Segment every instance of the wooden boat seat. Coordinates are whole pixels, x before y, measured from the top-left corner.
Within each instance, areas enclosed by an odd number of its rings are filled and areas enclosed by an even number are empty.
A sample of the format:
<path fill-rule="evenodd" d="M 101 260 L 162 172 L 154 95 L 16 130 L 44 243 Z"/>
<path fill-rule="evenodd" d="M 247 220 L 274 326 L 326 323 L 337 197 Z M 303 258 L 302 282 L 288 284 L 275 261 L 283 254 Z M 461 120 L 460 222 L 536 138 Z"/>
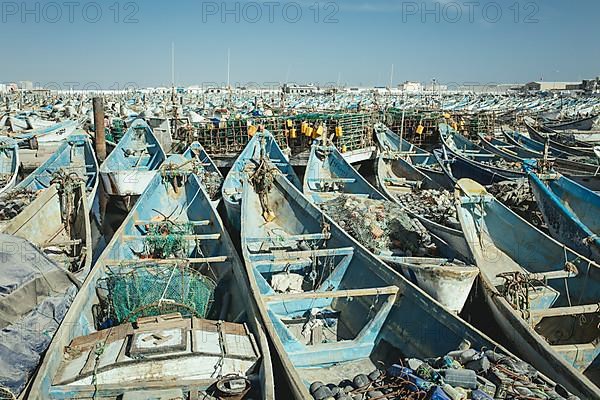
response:
<path fill-rule="evenodd" d="M 265 253 L 250 254 L 249 256 L 252 262 L 267 261 L 274 262 L 286 260 L 290 260 L 307 258 L 324 257 L 345 256 L 354 254 L 354 249 L 351 247 L 346 247 L 342 248 L 323 249 L 309 250 L 295 250 L 291 251 L 279 250 L 275 250 L 271 252 Z"/>
<path fill-rule="evenodd" d="M 123 260 L 109 259 L 105 260 L 106 265 L 113 266 L 142 265 L 148 264 L 153 265 L 168 265 L 173 264 L 184 265 L 198 263 L 222 263 L 229 260 L 229 256 L 213 256 L 211 257 L 190 258 L 180 259 L 175 258 L 163 259 L 157 259 L 149 258 L 133 260 Z"/>
<path fill-rule="evenodd" d="M 356 182 L 356 179 L 352 178 L 309 178 L 308 181 L 312 183 L 352 183 Z"/>
<path fill-rule="evenodd" d="M 271 242 L 280 241 L 288 242 L 286 241 L 294 241 L 317 240 L 326 240 L 330 239 L 331 235 L 330 233 L 314 233 L 312 234 L 305 234 L 284 236 L 266 237 L 258 237 L 246 238 L 246 243 L 262 243 L 267 241 Z"/>
<path fill-rule="evenodd" d="M 558 307 L 535 310 L 529 310 L 530 316 L 537 318 L 565 316 L 585 314 L 600 313 L 600 304 L 591 304 L 589 305 L 582 305 L 567 307 Z"/>
<path fill-rule="evenodd" d="M 134 223 L 137 226 L 154 225 L 161 224 L 167 222 L 164 220 L 135 220 Z M 178 223 L 183 223 L 190 224 L 196 226 L 206 226 L 211 224 L 211 220 L 200 220 L 196 221 L 173 221 L 171 222 Z"/>
<path fill-rule="evenodd" d="M 385 287 L 343 290 L 327 291 L 320 291 L 297 293 L 283 293 L 265 296 L 262 298 L 267 302 L 312 299 L 323 299 L 346 298 L 387 295 L 396 295 L 400 289 L 396 286 L 389 286 Z"/>
<path fill-rule="evenodd" d="M 414 186 L 418 186 L 421 182 L 419 181 L 409 180 L 405 178 L 395 178 L 387 177 L 389 178 L 385 178 L 385 183 L 387 184 L 399 186 L 407 185 Z"/>
<path fill-rule="evenodd" d="M 185 240 L 218 240 L 222 237 L 220 233 L 214 233 L 212 234 L 194 234 L 182 235 Z M 150 238 L 158 238 L 163 235 L 123 235 L 123 241 L 129 241 L 140 240 Z"/>

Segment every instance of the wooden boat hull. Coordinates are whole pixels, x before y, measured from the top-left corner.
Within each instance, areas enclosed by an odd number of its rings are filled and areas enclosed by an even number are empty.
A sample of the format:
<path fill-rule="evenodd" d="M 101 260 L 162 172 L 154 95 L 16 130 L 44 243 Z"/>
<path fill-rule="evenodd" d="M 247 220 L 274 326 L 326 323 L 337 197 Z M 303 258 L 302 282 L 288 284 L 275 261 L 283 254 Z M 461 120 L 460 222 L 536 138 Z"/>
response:
<path fill-rule="evenodd" d="M 427 293 L 449 310 L 456 313 L 460 313 L 466 302 L 474 282 L 480 272 L 477 267 L 464 265 L 460 266 L 454 266 L 449 264 L 446 259 L 413 258 L 403 259 L 399 257 L 386 257 L 380 256 L 381 259 L 393 268 L 401 273 L 407 279 Z"/>
<path fill-rule="evenodd" d="M 572 155 L 590 157 L 595 157 L 594 151 L 590 148 L 576 147 L 568 146 L 553 140 L 549 138 L 549 146 L 555 149 Z M 546 137 L 531 125 L 526 122 L 525 125 L 531 138 L 539 142 L 543 143 L 546 141 Z"/>
<path fill-rule="evenodd" d="M 274 398 L 274 385 L 268 343 L 251 296 L 244 270 L 229 236 L 196 175 L 188 175 L 178 190 L 165 183 L 160 175 L 156 175 L 112 239 L 84 283 L 53 340 L 28 394 L 29 399 L 58 399 L 78 397 L 118 397 L 128 392 L 137 396 L 175 396 L 186 397 L 193 389 L 203 391 L 215 382 L 214 371 L 220 367 L 223 374 L 252 366 L 256 397 L 266 400 Z M 102 318 L 101 302 L 110 299 L 100 282 L 126 265 L 144 267 L 166 265 L 173 266 L 171 275 L 187 262 L 196 270 L 212 270 L 212 275 L 220 284 L 227 285 L 228 290 L 219 293 L 220 309 L 214 310 L 219 321 L 194 317 L 190 322 L 193 335 L 204 334 L 193 346 L 188 340 L 185 354 L 167 349 L 158 357 L 143 357 L 133 364 L 120 360 L 132 351 L 135 341 L 119 356 L 111 351 L 105 340 L 104 366 L 97 370 L 96 381 L 90 381 L 79 368 L 70 369 L 71 358 L 64 355 L 65 348 L 110 337 L 117 341 L 117 347 L 125 346 L 131 335 L 145 332 L 129 324 Z M 176 257 L 150 258 L 141 251 L 145 237 L 143 230 L 168 218 L 174 223 L 191 224 L 194 228 L 193 246 L 182 248 Z M 243 340 L 236 349 L 245 353 L 253 349 L 259 352 L 259 359 L 232 361 L 229 348 L 218 339 L 217 344 L 222 350 L 213 357 L 214 337 L 209 334 L 230 335 L 232 328 L 244 339 L 250 331 L 256 340 L 248 347 Z M 181 315 L 159 313 L 152 321 L 144 320 L 144 324 L 165 323 L 157 335 L 181 324 Z M 157 307 L 176 305 L 178 290 L 166 292 L 170 278 L 163 294 L 164 302 L 150 303 Z M 107 373 L 111 368 L 133 378 L 128 380 Z M 237 318 L 243 325 L 227 322 Z M 142 307 L 135 309 L 142 311 L 146 308 L 142 302 Z"/>
<path fill-rule="evenodd" d="M 100 170 L 105 194 L 112 196 L 128 197 L 141 195 L 155 174 L 157 170 L 166 158 L 163 148 L 147 123 L 139 119 L 134 121 L 116 147 L 108 156 L 101 166 Z"/>
<path fill-rule="evenodd" d="M 551 123 L 544 125 L 550 128 L 556 130 L 576 130 L 587 131 L 591 130 L 595 123 L 599 115 L 596 115 L 572 121 L 557 123 Z"/>
<path fill-rule="evenodd" d="M 597 303 L 600 293 L 596 288 L 600 279 L 600 266 L 570 250 L 538 230 L 490 196 L 483 187 L 471 180 L 463 179 L 458 182 L 456 193 L 458 214 L 465 236 L 481 274 L 482 289 L 487 302 L 496 320 L 513 346 L 537 368 L 544 373 L 555 377 L 557 381 L 582 398 L 597 398 L 600 394 L 600 389 L 588 376 L 596 376 L 594 358 L 598 351 L 594 342 L 588 343 L 597 333 L 598 329 L 594 322 L 591 326 L 579 325 L 577 335 L 561 336 L 560 332 L 571 329 L 572 318 L 580 311 L 587 314 L 587 320 L 595 321 L 594 307 L 586 312 L 584 304 Z M 507 282 L 513 282 L 512 277 L 524 276 L 519 274 L 524 274 L 532 279 L 525 284 L 529 285 L 525 305 L 509 303 L 508 299 L 516 299 L 512 291 L 504 292 Z M 516 242 L 513 237 L 520 237 Z"/>
<path fill-rule="evenodd" d="M 464 340 L 468 340 L 474 348 L 502 348 L 445 309 L 428 295 L 385 264 L 348 236 L 335 222 L 325 215 L 283 177 L 277 175 L 268 194 L 269 204 L 274 217 L 268 221 L 263 220 L 262 206 L 250 183 L 246 182 L 243 187 L 241 244 L 250 284 L 265 326 L 282 365 L 291 390 L 291 398 L 311 399 L 308 386 L 315 381 L 336 383 L 360 373 L 370 373 L 378 362 L 397 362 L 399 355 L 423 359 L 438 354 L 445 354 Z M 298 293 L 276 293 L 273 277 L 276 273 L 301 273 L 301 264 L 304 257 L 329 257 L 335 257 L 332 273 L 319 276 L 323 271 L 317 271 L 316 286 Z M 333 307 L 332 319 L 340 319 L 348 328 L 342 336 L 328 337 L 328 341 L 306 342 L 293 319 L 306 320 L 301 317 L 325 307 Z M 310 250 L 297 250 L 308 237 L 314 245 Z M 334 266 L 340 256 L 344 261 Z M 323 232 L 323 223 L 328 227 Z"/>
<path fill-rule="evenodd" d="M 556 175 L 543 179 L 534 172 L 529 170 L 529 182 L 550 233 L 554 238 L 567 245 L 580 254 L 595 261 L 600 263 L 600 240 L 597 235 L 600 230 L 598 216 L 600 216 L 600 196 L 565 177 Z"/>
<path fill-rule="evenodd" d="M 238 233 L 241 225 L 240 221 L 241 209 L 241 197 L 242 191 L 241 184 L 241 180 L 245 173 L 244 171 L 247 166 L 253 165 L 254 167 L 258 166 L 261 154 L 280 171 L 297 187 L 301 189 L 301 184 L 296 174 L 287 157 L 278 145 L 271 133 L 266 131 L 256 133 L 239 155 L 226 177 L 222 187 L 222 196 L 225 207 L 229 227 Z"/>
<path fill-rule="evenodd" d="M 17 142 L 11 138 L 0 138 L 0 173 L 2 176 L 2 185 L 0 185 L 0 194 L 10 189 L 16 185 L 20 166 L 19 151 Z"/>

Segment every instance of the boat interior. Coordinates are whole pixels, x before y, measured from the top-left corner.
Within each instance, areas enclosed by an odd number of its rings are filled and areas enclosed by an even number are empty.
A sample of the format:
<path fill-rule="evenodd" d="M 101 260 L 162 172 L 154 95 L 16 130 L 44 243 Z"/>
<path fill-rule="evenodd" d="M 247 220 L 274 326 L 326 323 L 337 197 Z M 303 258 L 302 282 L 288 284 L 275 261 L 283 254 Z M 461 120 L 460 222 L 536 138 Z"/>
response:
<path fill-rule="evenodd" d="M 345 160 L 339 152 L 334 146 L 330 146 L 312 145 L 311 152 L 305 173 L 304 184 L 304 192 L 311 196 L 318 203 L 324 202 L 343 193 L 349 194 L 359 197 L 371 198 L 383 200 L 385 198 L 349 164 Z"/>
<path fill-rule="evenodd" d="M 123 154 L 116 154 L 112 158 L 109 154 L 102 168 L 113 171 L 125 170 L 133 168 L 137 170 L 156 170 L 165 159 L 165 155 L 159 143 L 149 127 L 143 120 L 137 120 L 123 137 L 117 146 L 116 150 Z"/>
<path fill-rule="evenodd" d="M 600 378 L 600 327 L 600 307 L 598 301 L 600 297 L 600 271 L 596 265 L 542 233 L 496 200 L 480 186 L 471 181 L 460 180 L 459 184 L 464 193 L 460 199 L 463 211 L 459 213 L 463 224 L 474 227 L 475 237 L 466 237 L 467 241 L 477 242 L 475 257 L 483 275 L 525 320 L 557 352 L 576 368 L 590 377 Z M 519 240 L 512 234 L 507 232 L 515 232 Z"/>
<path fill-rule="evenodd" d="M 369 373 L 379 366 L 397 362 L 403 356 L 425 357 L 444 353 L 457 346 L 466 335 L 476 346 L 482 343 L 481 337 L 471 337 L 472 332 L 463 332 L 450 319 L 438 320 L 434 311 L 425 309 L 439 306 L 412 296 L 403 296 L 407 291 L 418 290 L 406 283 L 399 275 L 354 242 L 337 226 L 286 180 L 280 175 L 276 175 L 272 189 L 267 196 L 270 219 L 265 221 L 264 205 L 250 184 L 246 183 L 242 205 L 242 247 L 249 271 L 256 283 L 269 320 L 268 326 L 280 340 L 286 354 L 306 386 L 315 381 L 337 382 L 355 373 Z M 420 340 L 421 335 L 444 335 L 444 340 Z"/>
<path fill-rule="evenodd" d="M 62 339 L 51 354 L 46 386 L 51 399 L 79 398 L 135 399 L 210 398 L 205 396 L 216 393 L 260 398 L 263 376 L 261 356 L 265 341 L 262 333 L 257 334 L 254 316 L 246 298 L 240 295 L 243 270 L 220 220 L 196 176 L 189 175 L 177 183 L 179 187 L 157 174 L 98 261 L 69 312 L 57 337 Z"/>

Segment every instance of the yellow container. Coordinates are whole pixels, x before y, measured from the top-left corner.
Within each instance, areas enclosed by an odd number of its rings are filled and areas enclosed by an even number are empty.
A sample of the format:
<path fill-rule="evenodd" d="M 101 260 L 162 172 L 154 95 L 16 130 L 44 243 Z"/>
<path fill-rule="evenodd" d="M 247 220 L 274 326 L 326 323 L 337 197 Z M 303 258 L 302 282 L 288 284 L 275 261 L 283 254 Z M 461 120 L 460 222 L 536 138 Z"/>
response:
<path fill-rule="evenodd" d="M 424 131 L 424 126 L 420 124 L 419 124 L 416 129 L 416 133 L 420 135 L 422 135 Z"/>
<path fill-rule="evenodd" d="M 286 122 L 288 128 L 292 128 L 293 124 L 292 120 L 288 119 Z"/>
<path fill-rule="evenodd" d="M 301 132 L 302 134 L 306 134 L 306 131 L 308 127 L 308 123 L 306 122 L 302 122 L 301 125 Z"/>
<path fill-rule="evenodd" d="M 289 134 L 290 138 L 294 139 L 298 137 L 297 136 L 296 130 L 297 129 L 293 128 L 288 132 L 290 132 Z"/>
<path fill-rule="evenodd" d="M 444 113 L 443 116 L 445 119 L 449 119 L 451 117 L 449 113 Z"/>
<path fill-rule="evenodd" d="M 313 133 L 314 129 L 313 127 L 307 126 L 305 133 L 305 134 L 307 137 L 311 137 Z"/>
<path fill-rule="evenodd" d="M 248 134 L 250 137 L 254 136 L 254 135 L 257 131 L 257 127 L 253 125 L 250 125 L 248 128 Z"/>
<path fill-rule="evenodd" d="M 348 150 L 347 149 L 346 145 L 342 145 L 341 152 L 344 153 Z"/>
<path fill-rule="evenodd" d="M 335 131 L 335 136 L 338 137 L 342 137 L 343 135 L 343 130 L 341 126 L 336 126 Z"/>
<path fill-rule="evenodd" d="M 317 137 L 322 135 L 324 131 L 324 129 L 322 125 L 321 125 L 315 130 L 315 134 L 313 135 L 317 136 Z"/>
<path fill-rule="evenodd" d="M 452 122 L 451 127 L 454 129 L 452 130 L 457 130 L 458 128 L 458 126 L 456 122 Z"/>

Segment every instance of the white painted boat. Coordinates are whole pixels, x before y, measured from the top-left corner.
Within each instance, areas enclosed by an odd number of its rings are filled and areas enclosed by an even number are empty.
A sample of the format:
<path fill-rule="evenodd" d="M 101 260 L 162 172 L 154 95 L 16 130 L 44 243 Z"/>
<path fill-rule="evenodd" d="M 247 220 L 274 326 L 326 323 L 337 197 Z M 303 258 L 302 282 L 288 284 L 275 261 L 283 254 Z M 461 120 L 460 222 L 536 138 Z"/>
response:
<path fill-rule="evenodd" d="M 163 149 L 151 129 L 145 121 L 138 119 L 131 126 L 120 141 L 117 146 L 108 156 L 99 169 L 104 188 L 105 194 L 126 198 L 126 205 L 131 205 L 131 197 L 141 195 L 166 157 Z"/>

